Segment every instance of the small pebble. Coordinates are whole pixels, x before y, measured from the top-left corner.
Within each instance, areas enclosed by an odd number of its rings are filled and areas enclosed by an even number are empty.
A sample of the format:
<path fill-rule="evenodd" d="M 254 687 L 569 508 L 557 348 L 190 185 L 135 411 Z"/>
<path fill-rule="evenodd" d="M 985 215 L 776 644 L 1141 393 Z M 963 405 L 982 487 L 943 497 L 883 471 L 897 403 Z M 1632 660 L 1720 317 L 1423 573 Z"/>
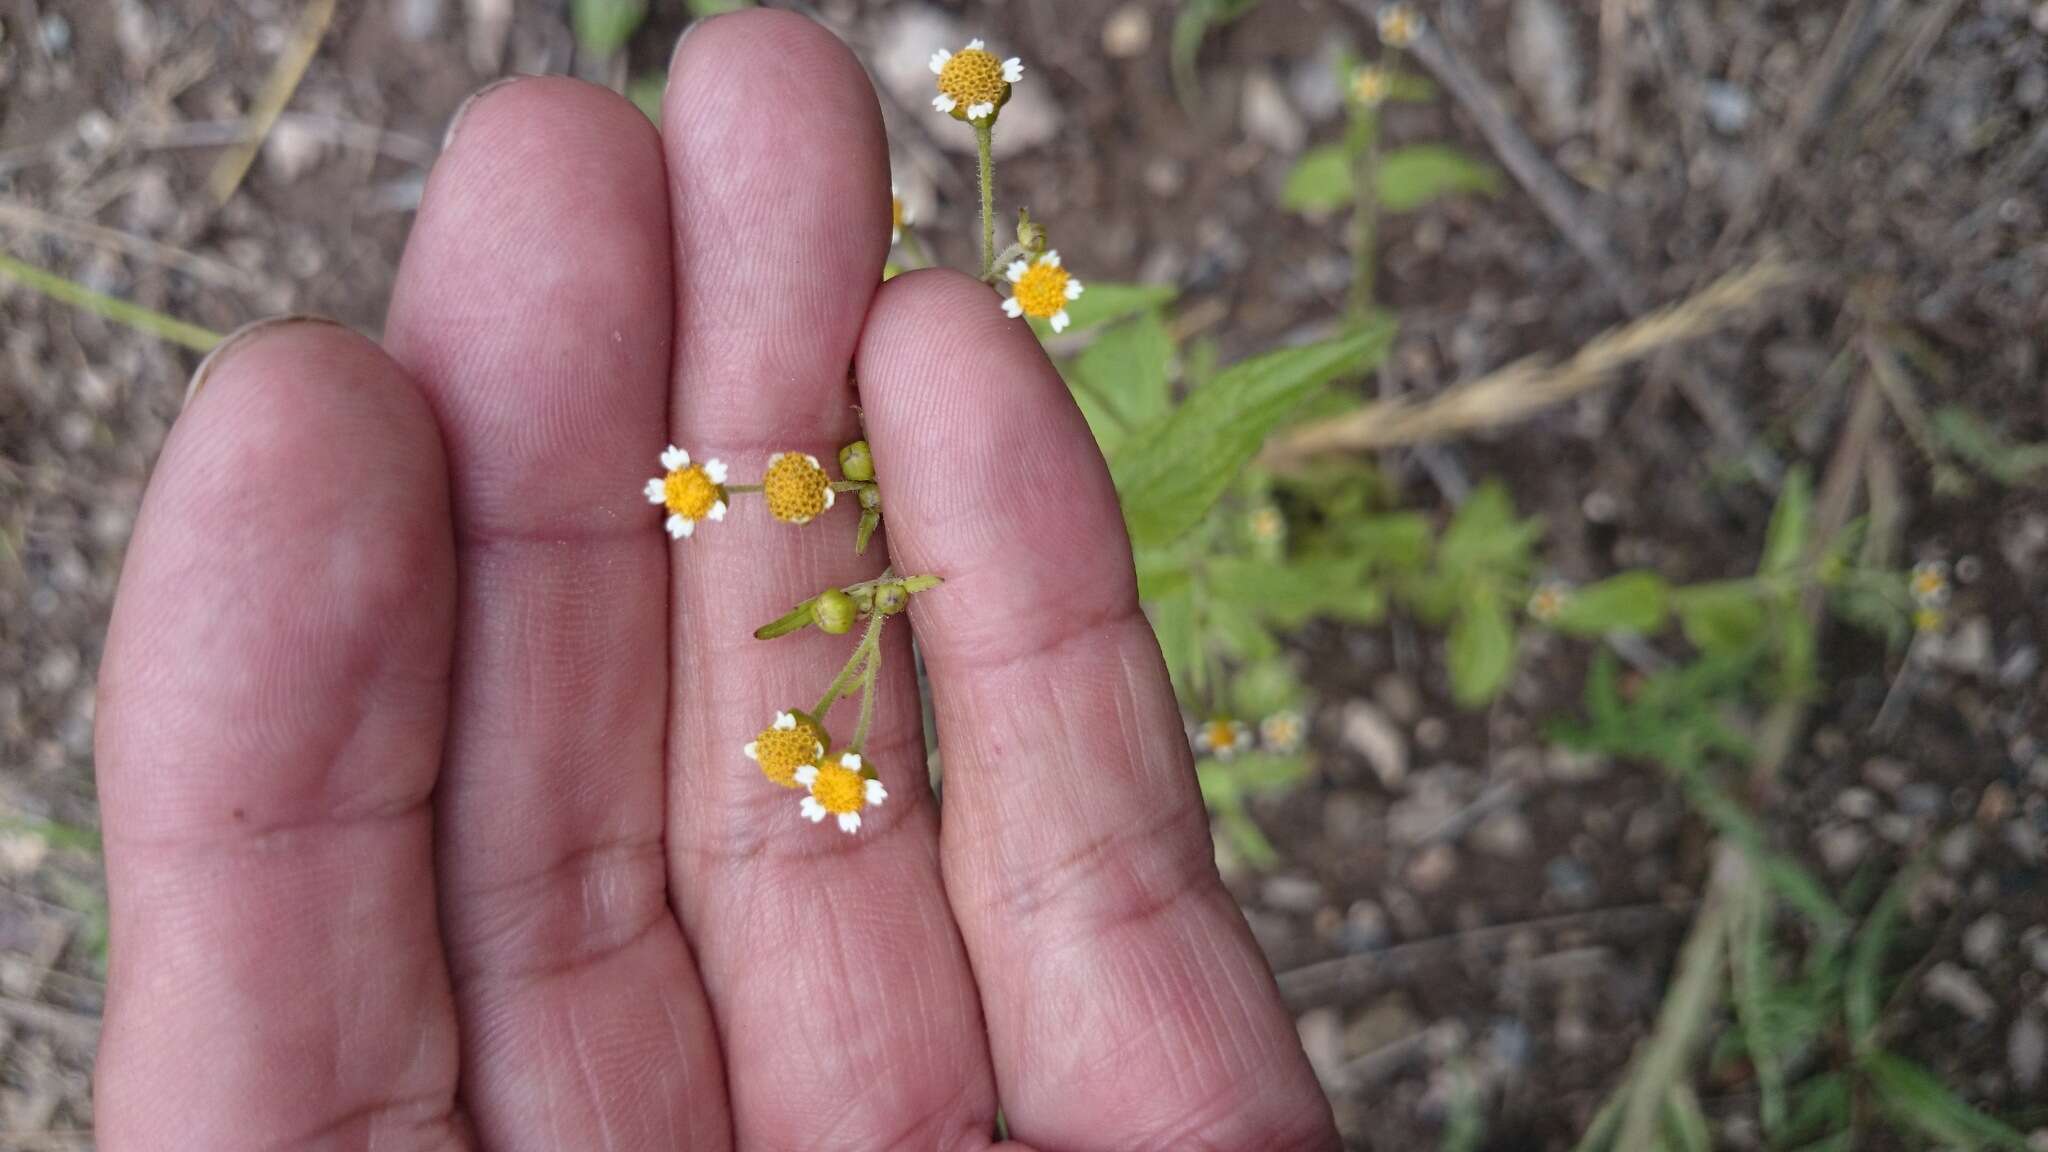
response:
<path fill-rule="evenodd" d="M 1996 1002 L 1973 975 L 1951 962 L 1941 961 L 1928 970 L 1922 981 L 1922 989 L 1929 999 L 1948 1007 L 1972 1021 L 1980 1022 L 1989 1018 L 1996 1010 Z"/>
<path fill-rule="evenodd" d="M 1284 873 L 1268 877 L 1261 888 L 1262 901 L 1269 907 L 1279 911 L 1305 914 L 1312 913 L 1323 904 L 1325 897 L 1324 887 L 1312 878 L 1292 873 Z"/>
<path fill-rule="evenodd" d="M 1359 900 L 1354 902 L 1346 912 L 1342 935 L 1343 946 L 1349 951 L 1356 952 L 1376 951 L 1386 946 L 1390 938 L 1388 915 L 1380 905 L 1370 900 Z"/>
<path fill-rule="evenodd" d="M 1441 890 L 1456 873 L 1458 863 L 1456 853 L 1448 844 L 1440 842 L 1426 847 L 1411 861 L 1406 871 L 1407 883 L 1419 893 L 1427 895 Z"/>
<path fill-rule="evenodd" d="M 1570 856 L 1559 856 L 1549 861 L 1544 869 L 1548 893 L 1561 904 L 1574 907 L 1589 904 L 1597 894 L 1596 886 L 1590 873 L 1582 862 Z"/>
<path fill-rule="evenodd" d="M 72 29 L 68 20 L 56 11 L 44 15 L 38 27 L 38 33 L 43 48 L 51 57 L 61 57 L 67 55 L 72 45 Z"/>
<path fill-rule="evenodd" d="M 1967 871 L 1975 857 L 1979 841 L 1979 834 L 1974 827 L 1961 826 L 1952 830 L 1942 838 L 1937 853 L 1938 862 L 1945 871 L 1956 874 Z"/>
<path fill-rule="evenodd" d="M 1876 757 L 1866 762 L 1861 769 L 1862 779 L 1871 786 L 1887 793 L 1897 793 L 1910 782 L 1910 769 L 1904 762 L 1887 757 Z"/>
<path fill-rule="evenodd" d="M 1504 810 L 1492 814 L 1483 819 L 1471 832 L 1471 841 L 1474 848 L 1481 853 L 1498 858 L 1513 859 L 1525 856 L 1533 849 L 1535 838 L 1529 820 L 1518 811 Z"/>
<path fill-rule="evenodd" d="M 2041 1079 L 2044 1063 L 2048 1063 L 2048 1027 L 2037 1012 L 2025 1011 L 2019 1015 L 2008 1034 L 2007 1047 L 2009 1067 L 2016 1086 L 2030 1093 Z"/>
<path fill-rule="evenodd" d="M 1365 759 L 1382 786 L 1390 790 L 1400 787 L 1408 772 L 1408 751 L 1405 740 L 1397 726 L 1373 705 L 1361 700 L 1354 700 L 1345 705 L 1340 715 L 1340 738 L 1344 744 Z"/>
<path fill-rule="evenodd" d="M 1130 2 L 1117 9 L 1103 25 L 1102 41 L 1104 53 L 1114 59 L 1128 59 L 1141 55 L 1150 45 L 1153 32 L 1151 15 L 1144 5 Z"/>
<path fill-rule="evenodd" d="M 1979 822 L 1987 826 L 1998 824 L 2011 816 L 2015 802 L 2012 789 L 2001 781 L 1994 781 L 1986 787 L 1979 800 L 1976 814 Z"/>
<path fill-rule="evenodd" d="M 1997 913 L 1988 913 L 1975 921 L 1966 929 L 1962 939 L 1963 954 L 1970 962 L 1980 968 L 1987 968 L 1997 960 L 2005 948 L 2006 938 L 2005 921 Z"/>
<path fill-rule="evenodd" d="M 1861 827 L 1845 824 L 1830 824 L 1819 830 L 1814 837 L 1816 847 L 1828 871 L 1839 874 L 1852 870 L 1862 860 L 1869 846 L 1870 836 Z"/>
<path fill-rule="evenodd" d="M 1881 808 L 1877 795 L 1868 789 L 1859 787 L 1850 787 L 1837 794 L 1835 806 L 1840 814 L 1851 819 L 1866 821 L 1875 818 Z"/>
<path fill-rule="evenodd" d="M 1417 723 L 1414 733 L 1416 745 L 1423 750 L 1429 752 L 1441 751 L 1448 741 L 1449 733 L 1448 723 L 1438 717 L 1428 717 Z"/>

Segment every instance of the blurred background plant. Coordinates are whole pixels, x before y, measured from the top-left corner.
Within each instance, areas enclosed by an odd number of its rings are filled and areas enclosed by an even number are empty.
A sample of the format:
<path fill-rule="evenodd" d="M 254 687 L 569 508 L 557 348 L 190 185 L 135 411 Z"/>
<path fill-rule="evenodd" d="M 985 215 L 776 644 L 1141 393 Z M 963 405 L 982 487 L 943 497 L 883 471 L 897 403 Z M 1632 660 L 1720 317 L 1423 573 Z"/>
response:
<path fill-rule="evenodd" d="M 1224 871 L 1279 975 L 1349 1140 L 1361 1148 L 1818 1149 L 2048 1147 L 2048 791 L 2038 559 L 2048 552 L 2044 169 L 2048 169 L 2048 5 L 2020 0 L 1755 5 L 1735 0 L 1466 0 L 1410 7 L 1369 0 L 1167 0 L 1010 7 L 841 2 L 816 10 L 872 62 L 913 220 L 898 260 L 973 267 L 978 214 L 968 149 L 924 123 L 929 49 L 982 32 L 1034 68 L 998 133 L 1007 194 L 1030 207 L 1089 286 L 1063 333 L 1040 328 L 1118 483 L 1146 606 L 1180 696 Z M 129 516 L 193 352 L 249 316 L 293 306 L 331 311 L 372 330 L 439 125 L 464 91 L 500 71 L 569 71 L 622 90 L 658 120 L 669 44 L 684 25 L 741 0 L 469 0 L 294 4 L 27 0 L 0 15 L 0 240 L 10 388 L 0 398 L 1 858 L 11 903 L 0 909 L 0 1147 L 82 1147 L 105 919 L 89 788 L 90 672 Z M 345 213 L 311 173 L 353 181 Z"/>

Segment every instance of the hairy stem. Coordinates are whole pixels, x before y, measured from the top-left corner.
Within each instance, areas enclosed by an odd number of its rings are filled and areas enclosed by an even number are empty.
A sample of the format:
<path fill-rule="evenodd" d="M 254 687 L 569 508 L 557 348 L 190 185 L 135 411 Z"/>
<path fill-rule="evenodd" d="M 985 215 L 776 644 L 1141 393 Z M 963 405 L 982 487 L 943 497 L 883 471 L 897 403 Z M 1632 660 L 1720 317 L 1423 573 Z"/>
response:
<path fill-rule="evenodd" d="M 885 616 L 880 613 L 871 613 L 860 641 L 846 663 L 810 714 L 822 723 L 828 711 L 850 689 L 865 678 L 870 656 L 879 661 L 879 640 Z"/>
<path fill-rule="evenodd" d="M 977 145 L 982 233 L 980 278 L 986 281 L 992 273 L 995 261 L 994 180 L 992 149 L 992 115 L 974 123 Z"/>

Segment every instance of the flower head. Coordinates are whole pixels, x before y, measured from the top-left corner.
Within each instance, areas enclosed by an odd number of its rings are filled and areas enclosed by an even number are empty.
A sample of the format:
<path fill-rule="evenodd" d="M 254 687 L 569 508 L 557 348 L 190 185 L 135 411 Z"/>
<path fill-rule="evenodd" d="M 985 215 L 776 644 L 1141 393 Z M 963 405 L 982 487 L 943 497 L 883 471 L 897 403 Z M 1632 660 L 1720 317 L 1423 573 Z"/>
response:
<path fill-rule="evenodd" d="M 1218 716 L 1197 727 L 1193 742 L 1196 751 L 1221 759 L 1228 759 L 1251 748 L 1254 738 L 1250 727 L 1234 718 Z"/>
<path fill-rule="evenodd" d="M 1297 751 L 1301 746 L 1306 734 L 1306 722 L 1298 712 L 1282 711 L 1267 716 L 1260 724 L 1260 737 L 1266 747 L 1273 752 L 1285 754 Z"/>
<path fill-rule="evenodd" d="M 892 201 L 892 244 L 901 242 L 904 228 L 915 223 L 915 215 L 909 211 L 901 198 L 896 184 L 892 181 L 891 187 Z"/>
<path fill-rule="evenodd" d="M 1249 531 L 1253 539 L 1261 543 L 1275 543 L 1282 539 L 1286 528 L 1285 518 L 1279 510 L 1271 505 L 1264 505 L 1255 510 L 1248 519 Z"/>
<path fill-rule="evenodd" d="M 1540 584 L 1531 594 L 1527 606 L 1528 616 L 1541 623 L 1548 623 L 1558 619 L 1571 595 L 1570 586 L 1560 581 L 1550 580 Z"/>
<path fill-rule="evenodd" d="M 819 723 L 807 715 L 793 711 L 784 711 L 777 714 L 772 724 L 744 747 L 744 754 L 759 765 L 763 773 L 771 782 L 786 788 L 797 788 L 796 773 L 806 765 L 813 764 L 824 757 L 827 735 Z"/>
<path fill-rule="evenodd" d="M 1951 588 L 1948 565 L 1939 561 L 1926 561 L 1915 565 L 1909 576 L 1908 591 L 1915 605 L 1921 608 L 1940 608 L 1947 603 Z"/>
<path fill-rule="evenodd" d="M 688 452 L 670 444 L 659 458 L 666 475 L 648 481 L 643 491 L 650 503 L 664 505 L 669 513 L 664 526 L 670 536 L 677 539 L 691 537 L 699 520 L 722 521 L 727 511 L 726 466 L 716 458 L 694 465 Z"/>
<path fill-rule="evenodd" d="M 1377 25 L 1379 37 L 1383 43 L 1394 48 L 1405 48 L 1414 42 L 1422 27 L 1421 16 L 1408 3 L 1393 3 L 1380 8 Z"/>
<path fill-rule="evenodd" d="M 801 801 L 800 810 L 804 817 L 815 823 L 821 822 L 829 815 L 834 816 L 840 829 L 848 833 L 858 832 L 863 810 L 881 805 L 887 799 L 887 792 L 881 782 L 866 775 L 862 757 L 857 753 L 847 752 L 838 757 L 836 761 L 803 765 L 796 770 L 794 778 L 797 784 L 807 789 L 809 794 Z"/>
<path fill-rule="evenodd" d="M 1354 72 L 1351 82 L 1351 96 L 1359 105 L 1367 107 L 1376 107 L 1385 102 L 1391 92 L 1391 76 L 1385 68 L 1377 66 L 1362 66 Z"/>
<path fill-rule="evenodd" d="M 961 120 L 976 121 L 992 118 L 1011 95 L 1011 86 L 1022 78 L 1023 66 L 1017 57 L 1000 60 L 986 49 L 983 41 L 977 38 L 970 41 L 962 51 L 955 53 L 942 49 L 934 52 L 930 60 L 930 68 L 937 78 L 938 95 L 933 100 L 934 108 Z"/>
<path fill-rule="evenodd" d="M 835 496 L 830 480 L 816 457 L 805 453 L 778 453 L 770 456 L 762 484 L 763 494 L 770 513 L 775 519 L 798 525 L 806 523 L 833 506 Z"/>
<path fill-rule="evenodd" d="M 1005 275 L 1012 285 L 1012 295 L 1003 301 L 1004 312 L 1011 317 L 1029 317 L 1047 320 L 1055 333 L 1062 331 L 1071 323 L 1065 304 L 1079 298 L 1084 290 L 1081 282 L 1064 269 L 1058 251 L 1048 251 L 1030 261 L 1018 260 L 1009 265 Z"/>

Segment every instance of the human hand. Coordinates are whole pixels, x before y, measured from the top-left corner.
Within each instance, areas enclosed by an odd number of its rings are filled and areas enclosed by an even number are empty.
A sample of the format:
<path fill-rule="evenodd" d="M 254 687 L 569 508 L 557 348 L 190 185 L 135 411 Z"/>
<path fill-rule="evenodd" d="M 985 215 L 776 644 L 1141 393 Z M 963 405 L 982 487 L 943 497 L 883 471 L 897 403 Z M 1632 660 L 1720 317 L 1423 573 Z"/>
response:
<path fill-rule="evenodd" d="M 985 1148 L 1000 1104 L 1012 1136 L 1039 1149 L 1332 1148 L 1332 1123 L 1265 964 L 1218 875 L 1176 705 L 1137 596 L 1115 495 L 1082 419 L 1029 331 L 971 277 L 930 271 L 879 283 L 888 242 L 887 157 L 876 100 L 855 58 L 819 27 L 780 12 L 712 20 L 678 50 L 659 134 L 623 99 L 565 79 L 523 79 L 468 107 L 431 179 L 390 306 L 388 351 L 330 324 L 280 323 L 248 332 L 212 356 L 162 455 L 130 552 L 103 662 L 98 749 L 114 941 L 96 1116 L 103 1150 Z M 934 693 L 946 773 L 944 823 L 928 789 L 907 637 L 895 633 L 870 751 L 891 796 L 856 836 L 812 824 L 740 754 L 773 711 L 815 693 L 846 645 L 814 632 L 761 645 L 749 631 L 821 588 L 874 576 L 882 561 L 852 555 L 852 501 L 800 530 L 748 509 L 672 543 L 640 490 L 668 440 L 750 470 L 779 448 L 829 454 L 858 433 L 849 362 L 885 492 L 887 550 L 900 570 L 946 577 L 911 608 Z"/>

